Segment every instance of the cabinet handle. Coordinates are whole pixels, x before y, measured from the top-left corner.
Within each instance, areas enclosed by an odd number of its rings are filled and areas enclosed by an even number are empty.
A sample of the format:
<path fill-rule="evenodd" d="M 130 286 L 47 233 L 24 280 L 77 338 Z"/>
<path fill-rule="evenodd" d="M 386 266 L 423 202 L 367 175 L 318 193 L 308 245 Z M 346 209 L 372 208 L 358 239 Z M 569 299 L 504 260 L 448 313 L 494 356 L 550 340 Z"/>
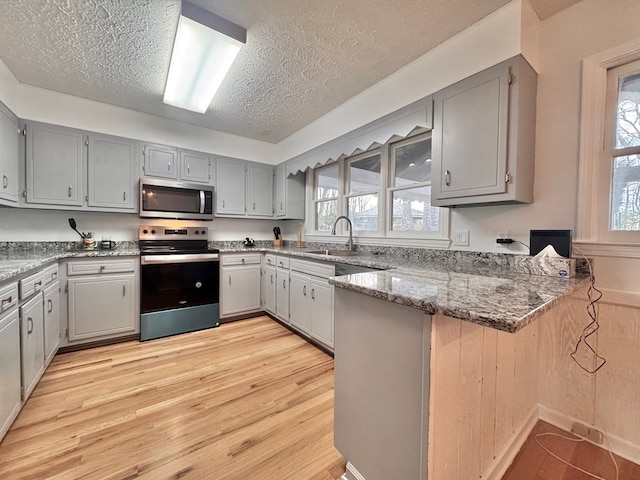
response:
<path fill-rule="evenodd" d="M 126 284 L 123 284 L 122 294 L 124 298 L 125 295 L 126 297 Z"/>
<path fill-rule="evenodd" d="M 283 279 L 283 289 L 286 289 L 286 281 L 287 280 Z"/>
<path fill-rule="evenodd" d="M 187 167 L 187 173 L 190 173 L 190 164 L 188 164 Z"/>
<path fill-rule="evenodd" d="M 48 306 L 48 312 L 46 313 L 51 313 L 53 309 L 53 303 L 51 299 L 49 299 L 47 300 Z"/>
<path fill-rule="evenodd" d="M 1 300 L 0 308 L 3 307 L 4 307 L 4 305 L 12 302 L 12 296 L 10 296 L 6 298 Z"/>
<path fill-rule="evenodd" d="M 305 297 L 307 293 L 306 292 L 306 285 L 304 285 L 303 288 L 303 294 Z"/>
<path fill-rule="evenodd" d="M 228 281 L 229 285 L 231 285 L 231 277 L 229 274 Z"/>
<path fill-rule="evenodd" d="M 283 210 L 283 204 L 281 201 L 280 206 L 280 210 Z"/>
<path fill-rule="evenodd" d="M 126 191 L 124 191 L 123 194 L 123 201 L 127 202 L 126 201 L 126 197 L 127 199 L 126 195 Z"/>
<path fill-rule="evenodd" d="M 3 188 L 7 188 L 8 186 L 8 177 L 5 175 L 3 175 Z"/>
<path fill-rule="evenodd" d="M 279 263 L 280 268 L 281 267 L 283 267 L 283 263 L 281 260 Z"/>
<path fill-rule="evenodd" d="M 445 182 L 446 186 L 450 186 L 451 182 L 451 174 L 449 170 L 445 170 Z"/>
<path fill-rule="evenodd" d="M 253 210 L 255 210 L 256 209 L 255 202 L 253 202 Z"/>
<path fill-rule="evenodd" d="M 34 292 L 37 292 L 41 286 L 42 284 L 42 280 L 41 280 L 37 282 L 34 282 L 33 286 L 34 290 Z"/>
<path fill-rule="evenodd" d="M 271 274 L 270 281 L 272 285 L 274 282 L 273 278 L 273 274 Z"/>
<path fill-rule="evenodd" d="M 72 190 L 73 192 L 72 186 L 69 186 L 68 189 L 68 197 L 71 198 L 72 196 Z"/>
<path fill-rule="evenodd" d="M 313 287 L 311 291 L 311 296 L 312 300 L 315 300 L 315 290 Z"/>
<path fill-rule="evenodd" d="M 242 264 L 245 264 L 245 258 L 242 258 L 241 260 Z"/>
<path fill-rule="evenodd" d="M 171 169 L 171 161 L 169 161 L 168 164 L 168 171 L 172 170 Z"/>
<path fill-rule="evenodd" d="M 223 199 L 222 203 L 222 207 L 225 208 L 225 202 Z"/>
<path fill-rule="evenodd" d="M 27 320 L 27 333 L 30 334 L 33 332 L 33 319 L 30 317 L 28 317 Z"/>
<path fill-rule="evenodd" d="M 106 266 L 105 265 L 101 265 L 100 268 L 100 270 L 101 272 L 105 270 L 106 268 Z"/>

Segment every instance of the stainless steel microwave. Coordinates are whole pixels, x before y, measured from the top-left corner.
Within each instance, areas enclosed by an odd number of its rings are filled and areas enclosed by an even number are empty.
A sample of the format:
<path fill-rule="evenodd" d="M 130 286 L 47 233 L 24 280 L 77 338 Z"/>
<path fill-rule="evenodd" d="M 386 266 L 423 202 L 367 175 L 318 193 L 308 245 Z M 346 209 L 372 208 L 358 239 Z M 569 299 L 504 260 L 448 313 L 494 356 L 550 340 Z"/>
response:
<path fill-rule="evenodd" d="M 140 179 L 140 217 L 149 218 L 160 218 L 194 220 L 213 220 L 214 187 L 210 186 L 188 183 L 151 179 Z"/>

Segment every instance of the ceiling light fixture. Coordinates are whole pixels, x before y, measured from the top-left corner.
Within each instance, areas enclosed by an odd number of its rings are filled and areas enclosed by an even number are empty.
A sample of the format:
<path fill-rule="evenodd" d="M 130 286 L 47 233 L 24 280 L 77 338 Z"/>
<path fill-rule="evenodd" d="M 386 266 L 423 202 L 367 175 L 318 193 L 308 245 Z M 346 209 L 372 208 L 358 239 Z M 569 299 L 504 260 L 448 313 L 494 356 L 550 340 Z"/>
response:
<path fill-rule="evenodd" d="M 185 0 L 182 0 L 182 9 L 175 40 L 163 100 L 166 104 L 200 113 L 206 112 L 214 96 L 235 59 L 241 47 L 246 41 L 246 33 L 245 29 Z"/>

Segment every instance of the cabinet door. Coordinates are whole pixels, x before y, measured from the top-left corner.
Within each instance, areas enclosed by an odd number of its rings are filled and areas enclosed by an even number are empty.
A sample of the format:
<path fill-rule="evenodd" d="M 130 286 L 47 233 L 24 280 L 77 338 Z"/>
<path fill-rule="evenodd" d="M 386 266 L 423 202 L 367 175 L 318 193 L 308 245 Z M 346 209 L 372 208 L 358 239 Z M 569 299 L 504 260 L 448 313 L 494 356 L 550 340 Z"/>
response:
<path fill-rule="evenodd" d="M 276 316 L 288 323 L 290 319 L 290 275 L 288 270 L 280 269 L 278 268 L 276 272 Z"/>
<path fill-rule="evenodd" d="M 44 345 L 45 365 L 48 365 L 57 351 L 59 345 L 60 333 L 60 295 L 58 282 L 47 287 L 44 293 Z"/>
<path fill-rule="evenodd" d="M 307 334 L 310 330 L 309 302 L 311 294 L 309 284 L 309 276 L 295 272 L 291 272 L 290 277 L 290 317 L 291 325 Z"/>
<path fill-rule="evenodd" d="M 21 384 L 20 374 L 21 370 L 20 365 L 20 334 L 18 309 L 17 308 L 0 319 L 0 386 L 0 438 L 1 440 L 20 410 L 21 402 L 20 388 Z"/>
<path fill-rule="evenodd" d="M 328 283 L 326 279 L 312 279 L 310 282 L 311 293 L 310 294 L 311 299 L 310 304 L 310 334 L 318 340 L 330 347 L 333 348 L 334 334 L 334 287 Z"/>
<path fill-rule="evenodd" d="M 210 183 L 210 167 L 211 163 L 210 158 L 207 154 L 196 152 L 184 151 L 180 151 L 180 178 L 185 181 L 203 183 Z"/>
<path fill-rule="evenodd" d="M 275 169 L 275 179 L 274 184 L 275 188 L 274 197 L 274 207 L 276 216 L 291 219 L 304 219 L 305 215 L 305 174 L 301 172 L 292 176 L 287 177 L 286 165 L 282 164 Z"/>
<path fill-rule="evenodd" d="M 286 215 L 286 166 L 282 165 L 275 168 L 274 185 L 274 207 L 276 216 L 280 217 Z"/>
<path fill-rule="evenodd" d="M 275 315 L 276 313 L 276 268 L 269 266 L 265 266 L 263 278 L 263 282 L 264 288 L 263 287 L 264 299 L 264 307 L 266 311 Z"/>
<path fill-rule="evenodd" d="M 228 159 L 218 158 L 216 166 L 216 190 L 217 194 L 216 209 L 216 214 L 239 215 L 245 215 L 245 162 L 241 162 Z"/>
<path fill-rule="evenodd" d="M 85 157 L 83 145 L 85 140 L 82 132 L 62 127 L 33 123 L 28 123 L 27 128 L 26 159 L 26 178 L 27 202 L 56 205 L 64 205 L 83 206 L 83 168 Z"/>
<path fill-rule="evenodd" d="M 509 97 L 509 67 L 504 65 L 497 68 L 493 68 L 468 78 L 434 94 L 435 116 L 433 135 L 433 182 L 434 198 L 439 199 L 502 193 L 506 191 Z"/>
<path fill-rule="evenodd" d="M 221 316 L 259 311 L 261 307 L 260 298 L 260 264 L 234 267 L 225 267 L 222 271 L 222 295 Z"/>
<path fill-rule="evenodd" d="M 247 168 L 247 214 L 253 216 L 267 216 L 271 217 L 273 214 L 273 167 L 256 164 L 249 164 Z"/>
<path fill-rule="evenodd" d="M 72 278 L 68 280 L 68 297 L 69 337 L 70 341 L 84 340 L 136 331 L 136 306 L 137 292 L 135 286 L 135 274 L 124 274 L 122 275 L 100 275 Z"/>
<path fill-rule="evenodd" d="M 138 177 L 135 173 L 138 165 L 138 144 L 133 141 L 121 138 L 102 135 L 90 134 L 88 141 L 88 205 L 94 207 L 105 207 L 128 211 L 135 211 L 135 196 Z"/>
<path fill-rule="evenodd" d="M 21 328 L 21 346 L 22 368 L 22 385 L 24 389 L 23 399 L 27 399 L 35 387 L 44 370 L 44 343 L 43 300 L 42 293 L 40 293 L 20 308 Z"/>
<path fill-rule="evenodd" d="M 145 176 L 159 177 L 162 178 L 177 179 L 177 174 L 178 152 L 175 148 L 167 146 L 148 144 L 144 146 L 144 161 L 143 168 Z"/>
<path fill-rule="evenodd" d="M 18 202 L 18 175 L 19 153 L 19 146 L 18 119 L 7 110 L 4 106 L 0 105 L 0 200 L 11 202 Z"/>

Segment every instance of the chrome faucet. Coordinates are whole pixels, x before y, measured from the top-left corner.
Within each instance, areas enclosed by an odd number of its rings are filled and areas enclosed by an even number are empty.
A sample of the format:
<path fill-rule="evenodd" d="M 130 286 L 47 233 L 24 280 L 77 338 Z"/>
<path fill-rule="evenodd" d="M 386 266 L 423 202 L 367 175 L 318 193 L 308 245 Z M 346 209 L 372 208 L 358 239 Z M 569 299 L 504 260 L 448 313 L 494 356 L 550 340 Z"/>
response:
<path fill-rule="evenodd" d="M 344 216 L 339 216 L 335 221 L 332 229 L 331 232 L 332 235 L 336 235 L 336 226 L 339 220 L 344 219 L 348 222 L 349 239 L 348 240 L 347 246 L 349 251 L 353 251 L 353 241 L 352 230 L 353 230 L 351 221 L 348 217 L 343 215 Z"/>

